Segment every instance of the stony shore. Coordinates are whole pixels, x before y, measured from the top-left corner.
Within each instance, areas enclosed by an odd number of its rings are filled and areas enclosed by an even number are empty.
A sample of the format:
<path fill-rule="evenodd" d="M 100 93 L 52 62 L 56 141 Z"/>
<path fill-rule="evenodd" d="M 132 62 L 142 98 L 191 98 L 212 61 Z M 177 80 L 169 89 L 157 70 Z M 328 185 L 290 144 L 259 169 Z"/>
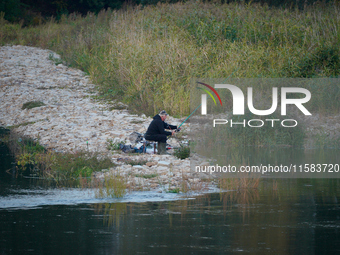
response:
<path fill-rule="evenodd" d="M 171 155 L 137 154 L 133 155 L 107 149 L 108 138 L 117 143 L 124 141 L 129 143 L 129 135 L 134 131 L 144 133 L 152 119 L 144 115 L 140 116 L 130 114 L 127 110 L 118 109 L 106 103 L 95 100 L 95 85 L 91 83 L 90 78 L 81 71 L 61 64 L 56 65 L 51 59 L 60 57 L 52 51 L 33 47 L 21 46 L 6 46 L 0 48 L 0 126 L 9 127 L 19 133 L 38 140 L 45 148 L 61 152 L 67 152 L 85 149 L 96 151 L 109 155 L 118 166 L 97 174 L 97 178 L 102 178 L 106 173 L 118 172 L 127 178 L 129 186 L 139 190 L 157 190 L 161 192 L 173 189 L 187 189 L 195 190 L 210 186 L 211 182 L 202 182 L 201 178 L 190 172 L 190 159 L 181 160 Z M 45 106 L 22 110 L 23 104 L 32 101 L 42 101 Z M 131 166 L 124 163 L 124 159 L 141 160 L 149 161 L 146 165 Z M 169 117 L 166 121 L 175 125 L 180 124 L 181 120 Z M 168 143 L 178 146 L 178 140 L 173 137 Z"/>

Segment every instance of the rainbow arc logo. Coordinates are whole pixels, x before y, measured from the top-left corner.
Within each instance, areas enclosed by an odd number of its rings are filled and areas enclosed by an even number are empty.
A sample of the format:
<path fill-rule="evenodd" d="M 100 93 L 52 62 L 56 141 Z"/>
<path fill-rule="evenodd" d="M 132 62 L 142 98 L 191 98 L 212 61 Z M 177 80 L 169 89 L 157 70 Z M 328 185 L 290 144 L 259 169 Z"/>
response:
<path fill-rule="evenodd" d="M 210 90 L 214 92 L 214 93 L 217 97 L 218 98 L 221 105 L 222 107 L 222 102 L 220 97 L 216 90 L 211 86 L 207 84 L 201 82 L 197 82 L 197 83 L 205 86 L 210 89 Z M 197 88 L 202 90 L 208 94 L 213 100 L 215 104 L 216 105 L 217 105 L 216 101 L 211 92 L 204 88 L 198 87 Z"/>

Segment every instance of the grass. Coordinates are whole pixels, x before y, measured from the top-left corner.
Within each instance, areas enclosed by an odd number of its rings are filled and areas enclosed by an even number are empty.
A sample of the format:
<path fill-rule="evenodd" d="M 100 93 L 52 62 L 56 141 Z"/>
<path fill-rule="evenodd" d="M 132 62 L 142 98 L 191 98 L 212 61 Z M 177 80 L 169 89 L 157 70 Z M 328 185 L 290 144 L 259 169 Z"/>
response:
<path fill-rule="evenodd" d="M 129 122 L 132 124 L 141 124 L 145 122 L 141 120 L 140 120 L 133 120 Z"/>
<path fill-rule="evenodd" d="M 167 4 L 157 4 L 157 6 L 131 7 L 121 10 L 113 10 L 102 11 L 97 15 L 89 13 L 86 17 L 75 14 L 61 17 L 58 22 L 52 19 L 38 26 L 22 28 L 20 24 L 12 24 L 0 19 L 0 45 L 17 44 L 37 46 L 56 51 L 67 64 L 81 69 L 91 76 L 93 83 L 97 84 L 101 98 L 111 101 L 118 99 L 129 105 L 132 111 L 152 115 L 165 108 L 171 115 L 183 116 L 189 114 L 189 90 L 191 77 L 219 78 L 228 76 L 248 78 L 269 77 L 273 78 L 284 77 L 339 77 L 340 54 L 339 50 L 340 40 L 339 4 L 336 2 L 325 5 L 318 3 L 300 10 L 296 8 L 278 8 L 252 3 L 247 4 L 239 3 L 221 4 L 209 2 L 190 1 L 185 3 Z"/>
<path fill-rule="evenodd" d="M 47 119 L 40 119 L 40 120 L 28 122 L 24 122 L 16 125 L 11 126 L 7 126 L 8 129 L 12 129 L 17 128 L 23 126 L 25 126 L 33 124 L 39 121 L 43 121 Z"/>
<path fill-rule="evenodd" d="M 109 111 L 116 110 L 126 110 L 128 107 L 126 105 L 120 104 L 116 104 L 116 105 L 109 108 Z"/>
<path fill-rule="evenodd" d="M 46 105 L 43 102 L 39 101 L 32 101 L 24 103 L 21 109 L 23 110 L 26 109 L 30 109 L 43 106 Z"/>
<path fill-rule="evenodd" d="M 78 151 L 73 153 L 51 153 L 50 155 L 44 156 L 39 159 L 44 168 L 43 175 L 58 181 L 71 180 L 75 180 L 81 177 L 91 177 L 94 172 L 100 171 L 103 169 L 107 169 L 114 166 L 114 165 L 109 158 L 105 158 L 99 159 L 99 153 L 94 152 L 82 151 Z"/>
<path fill-rule="evenodd" d="M 54 180 L 59 183 L 77 180 L 80 178 L 87 178 L 91 177 L 93 173 L 115 166 L 108 157 L 104 157 L 96 152 L 81 151 L 65 153 L 59 153 L 51 151 L 47 151 L 44 147 L 39 144 L 39 139 L 34 140 L 28 137 L 20 135 L 12 131 L 5 140 L 9 147 L 11 152 L 16 158 L 17 174 L 28 174 L 33 173 L 42 177 Z M 29 169 L 29 173 L 25 171 Z"/>
<path fill-rule="evenodd" d="M 112 198 L 118 198 L 123 197 L 126 193 L 127 185 L 126 181 L 123 177 L 118 174 L 108 174 L 110 175 L 106 175 L 103 181 L 99 180 L 95 180 L 94 185 L 93 185 L 96 189 L 96 197 L 101 198 L 111 197 Z"/>
<path fill-rule="evenodd" d="M 124 196 L 126 192 L 126 183 L 122 177 L 118 175 L 112 175 L 105 177 L 105 181 L 104 179 L 105 185 L 105 189 L 106 193 L 105 197 L 110 197 L 115 198 L 113 197 L 119 198 Z"/>
<path fill-rule="evenodd" d="M 125 161 L 125 163 L 131 165 L 131 166 L 138 165 L 144 165 L 149 161 L 145 160 L 137 160 L 129 159 Z"/>
<path fill-rule="evenodd" d="M 158 176 L 158 174 L 136 174 L 135 177 L 140 177 L 145 179 L 149 179 L 154 178 Z"/>
<path fill-rule="evenodd" d="M 252 189 L 257 189 L 261 178 L 257 177 L 250 178 L 244 177 L 240 178 L 222 178 L 218 179 L 218 182 L 217 186 L 222 190 L 233 190 Z"/>
<path fill-rule="evenodd" d="M 175 189 L 170 189 L 166 192 L 169 193 L 179 193 L 180 192 L 180 188 L 173 188 Z"/>
<path fill-rule="evenodd" d="M 38 176 L 48 180 L 52 180 L 59 186 L 71 186 L 92 187 L 97 188 L 98 197 L 121 197 L 125 195 L 126 191 L 126 180 L 118 174 L 106 176 L 103 182 L 97 179 L 92 179 L 93 173 L 98 172 L 104 169 L 108 169 L 116 165 L 112 163 L 110 158 L 101 155 L 97 152 L 82 151 L 63 153 L 59 153 L 47 150 L 39 144 L 39 139 L 34 140 L 26 136 L 20 135 L 12 131 L 0 128 L 1 140 L 9 146 L 11 153 L 15 155 L 16 161 L 16 176 L 22 175 L 31 176 Z M 144 178 L 154 178 L 149 175 Z"/>

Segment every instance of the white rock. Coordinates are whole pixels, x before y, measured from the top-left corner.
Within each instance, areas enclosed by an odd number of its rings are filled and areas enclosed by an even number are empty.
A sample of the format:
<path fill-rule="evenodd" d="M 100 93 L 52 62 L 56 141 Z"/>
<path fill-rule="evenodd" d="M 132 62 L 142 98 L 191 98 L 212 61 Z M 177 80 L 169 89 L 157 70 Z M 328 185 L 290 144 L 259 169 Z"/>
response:
<path fill-rule="evenodd" d="M 134 165 L 133 168 L 136 169 L 140 170 L 144 169 L 143 166 L 139 165 Z"/>
<path fill-rule="evenodd" d="M 40 143 L 48 149 L 62 152 L 80 150 L 98 151 L 112 156 L 112 161 L 121 165 L 107 172 L 119 173 L 123 176 L 127 176 L 142 185 L 156 184 L 149 179 L 157 180 L 157 186 L 160 177 L 163 187 L 169 184 L 169 180 L 180 183 L 183 170 L 190 176 L 190 160 L 179 160 L 170 155 L 156 155 L 150 154 L 130 155 L 115 151 L 108 151 L 106 147 L 107 139 L 113 139 L 114 144 L 125 141 L 134 130 L 144 134 L 152 119 L 143 115 L 139 117 L 131 114 L 126 110 L 118 110 L 108 111 L 110 105 L 94 101 L 91 96 L 96 94 L 89 93 L 95 86 L 82 71 L 67 67 L 61 64 L 57 66 L 49 59 L 49 54 L 54 54 L 54 58 L 59 56 L 48 50 L 24 46 L 5 46 L 0 48 L 0 126 L 20 126 L 14 130 L 33 138 L 39 137 Z M 123 165 L 125 161 L 117 161 L 118 158 L 126 158 L 159 162 L 153 166 L 137 166 Z M 28 110 L 21 110 L 22 105 L 30 101 L 43 101 L 45 106 Z M 138 172 L 144 174 L 157 174 L 157 178 L 136 178 L 132 176 Z M 173 118 L 169 118 L 169 123 L 174 124 L 181 122 Z M 28 125 L 20 125 L 29 122 L 36 122 Z M 176 139 L 172 139 L 170 143 L 175 143 Z M 172 161 L 174 166 L 170 167 Z M 116 154 L 114 158 L 111 154 Z"/>
<path fill-rule="evenodd" d="M 164 161 L 159 161 L 158 164 L 158 166 L 169 166 L 172 164 L 170 162 Z"/>
<path fill-rule="evenodd" d="M 168 171 L 168 167 L 160 166 L 154 166 L 156 167 L 152 167 L 153 170 L 154 168 L 157 172 Z"/>

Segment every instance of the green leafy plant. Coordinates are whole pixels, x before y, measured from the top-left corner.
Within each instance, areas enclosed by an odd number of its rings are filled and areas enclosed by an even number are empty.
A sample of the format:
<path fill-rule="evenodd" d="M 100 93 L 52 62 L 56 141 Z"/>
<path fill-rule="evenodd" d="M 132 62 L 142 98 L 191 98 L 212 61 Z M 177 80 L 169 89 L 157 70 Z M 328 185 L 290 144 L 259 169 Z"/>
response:
<path fill-rule="evenodd" d="M 43 106 L 46 105 L 43 102 L 39 101 L 29 101 L 31 102 L 24 103 L 22 107 L 22 110 L 26 109 L 30 109 Z"/>
<path fill-rule="evenodd" d="M 52 53 L 51 53 L 49 55 L 49 60 L 53 61 L 55 65 L 63 64 L 63 62 L 61 58 L 57 58 L 53 56 L 55 55 Z"/>
<path fill-rule="evenodd" d="M 19 170 L 23 172 L 26 171 L 27 167 L 30 165 L 34 165 L 36 163 L 35 159 L 35 155 L 30 153 L 25 153 L 17 156 L 17 166 L 20 168 L 16 168 Z"/>
<path fill-rule="evenodd" d="M 189 157 L 190 155 L 190 148 L 191 147 L 182 145 L 178 148 L 176 148 L 173 155 L 180 159 L 184 159 Z"/>
<path fill-rule="evenodd" d="M 106 144 L 106 148 L 109 150 L 115 151 L 116 150 L 120 150 L 120 144 L 121 146 L 122 142 L 114 142 L 113 139 L 107 139 Z"/>
<path fill-rule="evenodd" d="M 175 189 L 171 189 L 166 192 L 168 193 L 179 193 L 180 191 L 180 189 L 178 188 L 173 188 Z"/>

